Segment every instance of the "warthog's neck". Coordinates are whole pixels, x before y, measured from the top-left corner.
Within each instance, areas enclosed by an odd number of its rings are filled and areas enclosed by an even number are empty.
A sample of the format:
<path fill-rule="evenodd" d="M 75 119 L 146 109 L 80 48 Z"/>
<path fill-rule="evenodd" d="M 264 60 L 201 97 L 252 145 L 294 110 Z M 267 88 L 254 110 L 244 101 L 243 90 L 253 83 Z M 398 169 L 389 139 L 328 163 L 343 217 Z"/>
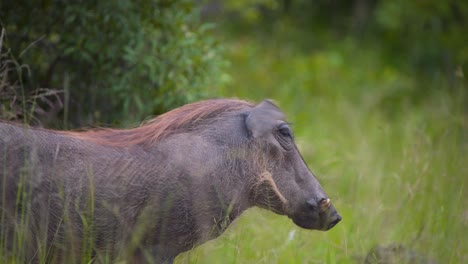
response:
<path fill-rule="evenodd" d="M 239 185 L 232 189 L 222 191 L 223 195 L 218 196 L 218 201 L 216 202 L 216 206 L 214 206 L 209 214 L 210 219 L 206 219 L 210 225 L 208 227 L 210 231 L 206 233 L 209 236 L 201 240 L 208 240 L 213 239 L 217 237 L 223 233 L 231 223 L 237 219 L 242 213 L 250 207 L 248 203 L 247 194 L 243 185 L 239 183 Z M 199 241 L 202 243 L 203 241 Z"/>

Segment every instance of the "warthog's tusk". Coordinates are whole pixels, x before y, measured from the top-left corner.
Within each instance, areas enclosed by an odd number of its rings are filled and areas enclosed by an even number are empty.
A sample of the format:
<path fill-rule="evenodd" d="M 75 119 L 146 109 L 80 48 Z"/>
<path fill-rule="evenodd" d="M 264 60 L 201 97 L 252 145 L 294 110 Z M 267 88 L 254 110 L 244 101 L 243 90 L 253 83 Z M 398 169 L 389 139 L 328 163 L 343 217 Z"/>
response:
<path fill-rule="evenodd" d="M 324 210 L 329 208 L 331 204 L 330 199 L 328 198 L 326 199 L 321 201 L 321 208 Z"/>

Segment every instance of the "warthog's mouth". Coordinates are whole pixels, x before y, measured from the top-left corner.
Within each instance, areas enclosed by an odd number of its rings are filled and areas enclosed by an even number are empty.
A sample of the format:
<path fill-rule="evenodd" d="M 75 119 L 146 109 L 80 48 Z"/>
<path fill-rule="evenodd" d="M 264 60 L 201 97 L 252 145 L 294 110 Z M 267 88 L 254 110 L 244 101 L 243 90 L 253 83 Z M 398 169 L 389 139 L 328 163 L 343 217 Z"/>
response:
<path fill-rule="evenodd" d="M 297 225 L 302 228 L 307 229 L 327 231 L 337 225 L 342 219 L 342 218 L 335 210 L 332 205 L 327 211 L 316 212 L 310 212 L 306 213 L 302 212 L 298 214 L 288 216 L 293 220 L 293 222 Z"/>
<path fill-rule="evenodd" d="M 337 215 L 339 216 L 329 224 L 326 230 L 328 230 L 332 228 L 342 220 L 341 216 Z"/>
<path fill-rule="evenodd" d="M 312 221 L 308 221 L 304 219 L 292 218 L 293 222 L 298 226 L 305 229 L 316 230 L 326 231 L 329 230 L 335 226 L 342 220 L 341 216 L 338 216 L 337 218 L 328 223 L 323 224 L 319 221 L 314 221 L 311 219 Z"/>

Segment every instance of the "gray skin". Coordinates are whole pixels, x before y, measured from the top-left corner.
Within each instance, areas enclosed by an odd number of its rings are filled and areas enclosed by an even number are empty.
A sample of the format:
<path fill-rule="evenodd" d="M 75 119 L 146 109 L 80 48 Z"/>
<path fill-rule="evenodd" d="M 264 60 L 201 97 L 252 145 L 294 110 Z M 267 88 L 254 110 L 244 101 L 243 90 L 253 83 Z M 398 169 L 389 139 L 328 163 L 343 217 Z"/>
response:
<path fill-rule="evenodd" d="M 116 147 L 97 144 L 52 131 L 27 128 L 17 125 L 0 123 L 0 181 L 1 215 L 0 230 L 8 250 L 15 250 L 14 233 L 20 226 L 28 230 L 21 248 L 24 262 L 72 263 L 79 262 L 87 254 L 94 257 L 95 262 L 126 260 L 130 263 L 172 263 L 177 255 L 219 235 L 246 209 L 257 206 L 291 218 L 299 226 L 307 229 L 328 230 L 341 220 L 334 207 L 326 201 L 327 195 L 308 168 L 294 144 L 290 128 L 284 120 L 284 114 L 271 102 L 266 100 L 252 108 L 228 112 L 200 123 L 195 128 L 167 136 L 151 146 Z M 12 257 L 6 252 L 0 251 L 0 258 Z"/>

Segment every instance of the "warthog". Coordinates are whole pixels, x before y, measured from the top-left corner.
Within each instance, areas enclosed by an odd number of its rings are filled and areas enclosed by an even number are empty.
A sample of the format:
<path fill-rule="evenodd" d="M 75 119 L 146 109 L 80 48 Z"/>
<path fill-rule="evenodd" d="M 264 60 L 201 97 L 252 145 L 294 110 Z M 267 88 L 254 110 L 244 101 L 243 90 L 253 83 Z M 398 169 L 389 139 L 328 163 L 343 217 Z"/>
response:
<path fill-rule="evenodd" d="M 97 129 L 81 132 L 59 131 L 36 129 L 14 124 L 0 123 L 0 139 L 1 257 L 6 260 L 20 257 L 20 262 L 72 263 L 92 259 L 96 262 L 111 262 L 125 259 L 130 263 L 171 263 L 177 255 L 219 235 L 246 209 L 257 206 L 291 218 L 299 226 L 307 229 L 328 230 L 342 220 L 322 188 L 308 168 L 293 142 L 292 132 L 282 112 L 270 101 L 266 100 L 256 105 L 235 99 L 216 99 L 185 105 L 151 120 L 136 128 L 127 130 Z"/>

